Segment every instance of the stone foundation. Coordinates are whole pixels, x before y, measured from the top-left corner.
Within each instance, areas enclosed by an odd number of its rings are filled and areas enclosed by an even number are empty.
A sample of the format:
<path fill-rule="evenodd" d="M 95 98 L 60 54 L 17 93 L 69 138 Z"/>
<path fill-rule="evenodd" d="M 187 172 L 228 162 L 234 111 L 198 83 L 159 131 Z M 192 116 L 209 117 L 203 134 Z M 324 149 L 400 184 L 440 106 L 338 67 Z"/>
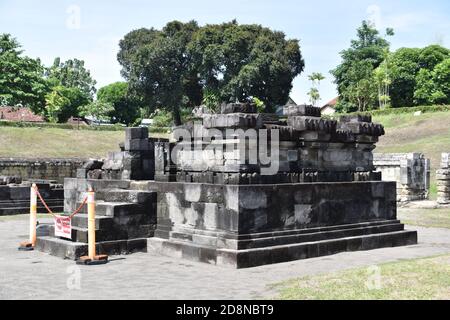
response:
<path fill-rule="evenodd" d="M 63 186 L 55 182 L 57 181 L 40 180 L 22 181 L 21 177 L 0 176 L 0 215 L 11 215 L 29 213 L 30 211 L 30 190 L 32 183 L 36 183 L 41 194 L 52 211 L 57 212 L 62 212 L 63 210 L 64 195 Z M 38 200 L 37 213 L 47 213 L 46 207 Z"/>
<path fill-rule="evenodd" d="M 87 160 L 88 159 L 64 159 L 42 158 L 38 159 L 16 158 L 0 158 L 0 175 L 5 176 L 20 176 L 23 180 L 38 179 L 54 180 L 62 184 L 65 177 L 76 177 L 76 172 L 79 167 L 80 169 Z"/>
<path fill-rule="evenodd" d="M 402 202 L 422 200 L 428 199 L 430 184 L 430 160 L 425 158 L 424 154 L 418 153 L 374 153 L 374 164 L 376 171 L 381 173 L 381 177 L 383 181 L 396 181 L 397 185 L 397 200 Z"/>
<path fill-rule="evenodd" d="M 357 182 L 355 183 L 318 183 L 267 185 L 244 185 L 224 186 L 188 183 L 158 183 L 158 214 L 156 238 L 149 239 L 149 246 L 160 252 L 193 260 L 217 264 L 224 264 L 239 268 L 313 257 L 351 250 L 363 250 L 389 246 L 413 244 L 417 243 L 417 233 L 412 231 L 405 231 L 403 226 L 396 218 L 395 182 Z"/>
<path fill-rule="evenodd" d="M 440 169 L 436 171 L 437 196 L 437 202 L 440 204 L 450 204 L 450 153 L 442 153 L 441 164 Z"/>

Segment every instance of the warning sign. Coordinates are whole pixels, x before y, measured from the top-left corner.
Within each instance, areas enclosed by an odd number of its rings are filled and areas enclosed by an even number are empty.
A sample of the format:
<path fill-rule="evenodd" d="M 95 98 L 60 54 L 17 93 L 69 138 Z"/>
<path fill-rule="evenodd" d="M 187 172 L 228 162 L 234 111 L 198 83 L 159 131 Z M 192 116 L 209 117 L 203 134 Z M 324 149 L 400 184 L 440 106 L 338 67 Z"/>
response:
<path fill-rule="evenodd" d="M 60 216 L 56 216 L 55 219 L 55 237 L 61 237 L 71 239 L 71 219 L 68 217 Z"/>

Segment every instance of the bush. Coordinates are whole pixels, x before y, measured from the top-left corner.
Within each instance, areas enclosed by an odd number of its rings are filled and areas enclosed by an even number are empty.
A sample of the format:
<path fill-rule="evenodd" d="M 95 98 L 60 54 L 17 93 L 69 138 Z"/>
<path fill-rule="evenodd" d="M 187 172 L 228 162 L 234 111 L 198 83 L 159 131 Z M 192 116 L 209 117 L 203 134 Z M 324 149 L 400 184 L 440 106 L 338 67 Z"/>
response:
<path fill-rule="evenodd" d="M 381 115 L 398 114 L 409 113 L 413 113 L 419 111 L 423 113 L 438 112 L 445 112 L 450 111 L 450 105 L 433 105 L 431 106 L 421 106 L 413 107 L 393 108 L 389 108 L 380 110 L 380 109 L 364 112 L 357 112 L 345 113 L 348 114 L 370 114 L 374 116 Z M 344 113 L 336 113 L 336 117 L 342 114 Z"/>
<path fill-rule="evenodd" d="M 121 125 L 104 126 L 89 126 L 73 124 L 63 123 L 65 124 L 43 122 L 43 123 L 30 122 L 14 121 L 0 120 L 0 127 L 9 127 L 28 128 L 35 127 L 65 129 L 93 130 L 102 131 L 120 131 L 125 129 Z"/>

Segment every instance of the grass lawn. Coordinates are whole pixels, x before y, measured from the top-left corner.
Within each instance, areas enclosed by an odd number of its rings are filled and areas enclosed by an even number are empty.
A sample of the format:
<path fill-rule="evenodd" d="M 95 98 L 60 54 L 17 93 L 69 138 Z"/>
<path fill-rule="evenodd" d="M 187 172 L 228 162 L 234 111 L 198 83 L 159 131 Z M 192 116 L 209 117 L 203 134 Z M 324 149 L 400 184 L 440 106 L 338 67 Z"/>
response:
<path fill-rule="evenodd" d="M 418 152 L 424 153 L 426 157 L 431 159 L 431 175 L 430 198 L 435 200 L 436 194 L 435 170 L 440 166 L 441 152 L 450 152 L 450 112 L 438 112 L 434 113 L 426 113 L 419 116 L 414 116 L 412 112 L 403 114 L 378 116 L 374 117 L 373 121 L 383 124 L 385 127 L 386 135 L 381 137 L 374 152 L 389 153 L 395 153 Z"/>
<path fill-rule="evenodd" d="M 274 299 L 297 300 L 388 300 L 413 299 L 450 299 L 450 255 L 440 256 L 382 264 L 375 267 L 354 269 L 322 275 L 309 276 L 278 283 L 272 286 L 279 294 Z"/>
<path fill-rule="evenodd" d="M 410 225 L 420 226 L 427 227 L 450 228 L 450 208 L 430 209 L 420 209 L 406 208 L 398 209 L 398 218 L 404 223 Z"/>
<path fill-rule="evenodd" d="M 108 131 L 78 130 L 51 128 L 30 128 L 0 127 L 0 157 L 16 157 L 37 158 L 41 157 L 66 158 L 70 157 L 79 158 L 101 158 L 106 156 L 109 151 L 119 150 L 118 144 L 124 140 L 125 136 L 125 131 Z M 162 136 L 165 134 L 160 134 L 157 136 Z M 158 134 L 152 134 L 153 137 Z"/>

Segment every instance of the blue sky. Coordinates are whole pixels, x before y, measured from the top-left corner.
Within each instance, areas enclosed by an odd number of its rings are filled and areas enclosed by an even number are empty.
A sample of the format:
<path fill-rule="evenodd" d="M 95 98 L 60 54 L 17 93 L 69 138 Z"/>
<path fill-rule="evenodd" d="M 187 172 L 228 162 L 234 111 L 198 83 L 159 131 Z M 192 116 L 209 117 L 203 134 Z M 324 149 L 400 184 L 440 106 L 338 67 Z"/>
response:
<path fill-rule="evenodd" d="M 436 42 L 449 48 L 450 36 L 450 1 L 446 0 L 425 1 L 413 0 L 380 1 L 352 0 L 345 1 L 303 0 L 229 0 L 225 1 L 187 0 L 162 1 L 140 0 L 90 0 L 0 0 L 0 33 L 12 33 L 23 46 L 26 56 L 39 57 L 48 66 L 56 56 L 66 59 L 75 57 L 85 60 L 94 77 L 98 82 L 98 87 L 120 80 L 120 66 L 117 62 L 118 41 L 129 31 L 142 27 L 162 28 L 170 20 L 188 21 L 195 18 L 201 25 L 208 23 L 219 23 L 236 18 L 239 23 L 257 23 L 284 32 L 288 38 L 299 39 L 306 66 L 305 71 L 294 80 L 294 86 L 291 95 L 298 104 L 308 101 L 306 92 L 311 88 L 306 76 L 312 72 L 322 72 L 326 77 L 320 88 L 323 103 L 335 97 L 336 91 L 329 70 L 333 69 L 340 61 L 339 52 L 348 46 L 362 20 L 367 19 L 373 20 L 381 31 L 390 26 L 394 28 L 396 35 L 390 39 L 393 49 L 406 46 L 411 47 L 422 47 Z"/>

